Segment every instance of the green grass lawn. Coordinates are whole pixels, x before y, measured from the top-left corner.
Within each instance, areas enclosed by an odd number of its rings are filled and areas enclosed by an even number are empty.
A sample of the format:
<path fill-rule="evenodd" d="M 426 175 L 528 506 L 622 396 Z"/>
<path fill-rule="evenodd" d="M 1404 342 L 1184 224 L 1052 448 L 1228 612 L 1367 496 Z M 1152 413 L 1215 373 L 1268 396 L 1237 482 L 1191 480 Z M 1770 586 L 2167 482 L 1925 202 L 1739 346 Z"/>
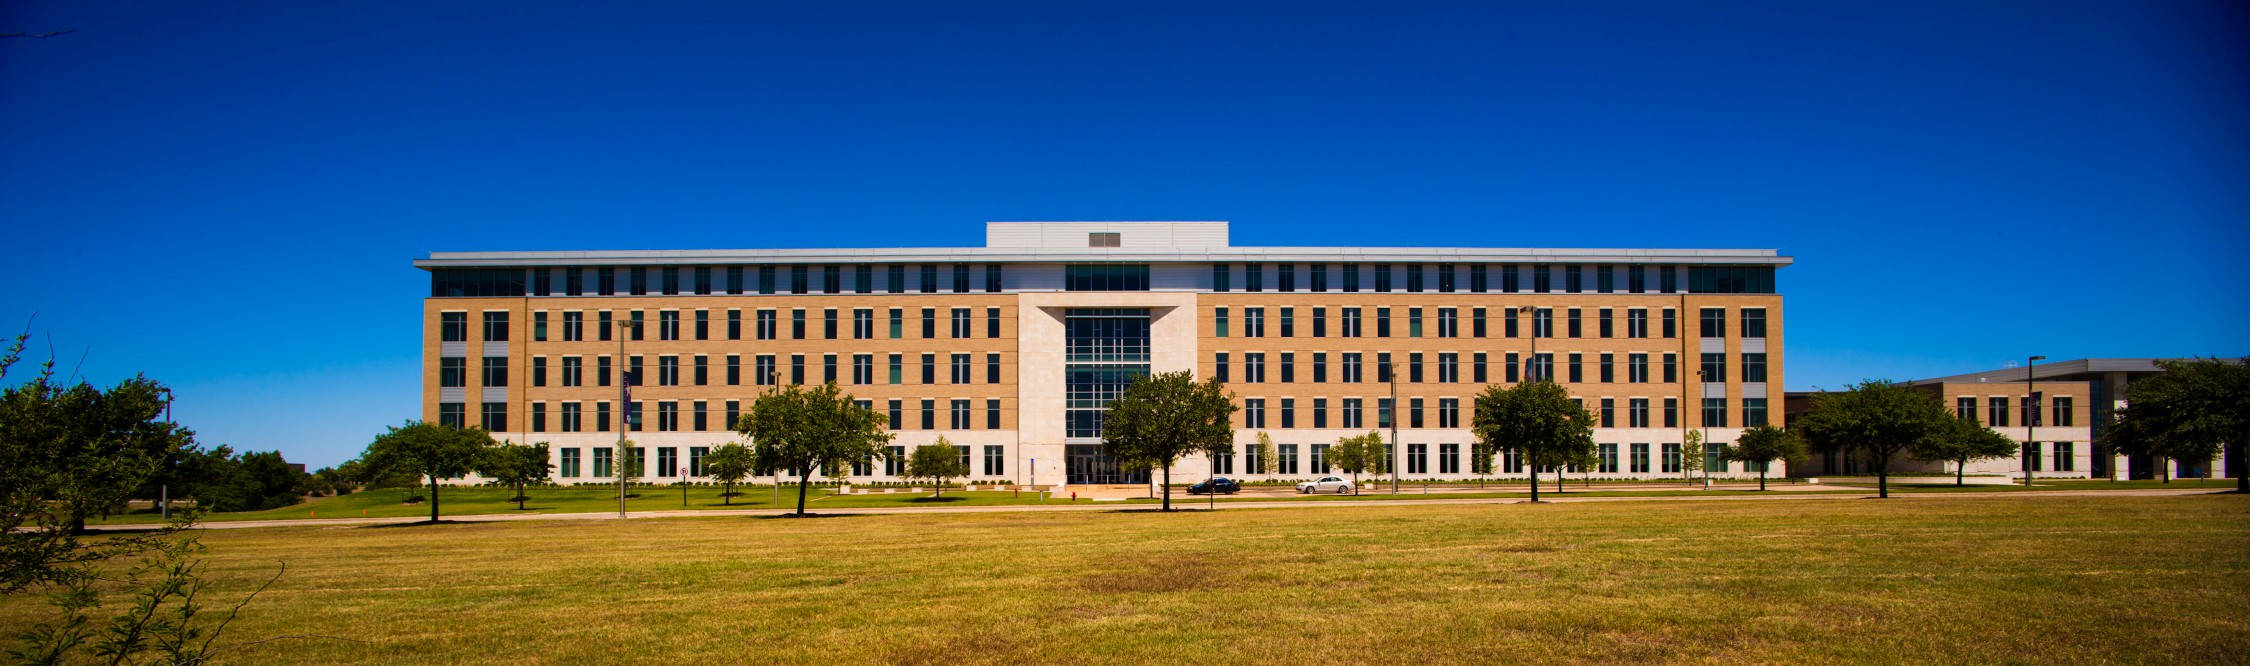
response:
<path fill-rule="evenodd" d="M 829 664 L 1621 662 L 1800 663 L 2239 663 L 2250 658 L 2250 497 L 2209 495 L 2180 497 L 1934 497 L 1905 501 L 1595 503 L 1344 507 L 1315 511 L 1091 512 L 691 518 L 629 521 L 552 521 L 365 527 L 286 527 L 206 532 L 213 605 L 230 605 L 286 561 L 289 569 L 228 631 L 229 640 L 314 632 L 370 642 L 284 641 L 240 650 L 239 663 L 825 663 Z M 39 609 L 36 596 L 0 597 L 0 626 L 23 627 Z"/>
<path fill-rule="evenodd" d="M 518 510 L 511 489 L 488 487 L 446 487 L 439 496 L 443 515 L 594 513 L 614 512 L 617 508 L 615 487 L 560 486 L 529 489 L 526 509 Z M 409 491 L 393 488 L 315 499 L 282 509 L 209 514 L 207 521 L 278 520 L 316 518 L 427 517 L 428 503 L 404 504 Z M 942 497 L 904 491 L 832 497 L 826 488 L 815 487 L 808 496 L 808 509 L 839 508 L 1069 504 L 1068 498 L 1039 499 L 1036 494 L 1007 491 L 948 492 Z M 722 502 L 718 487 L 690 486 L 684 505 L 678 486 L 634 487 L 637 498 L 628 500 L 628 511 L 795 508 L 794 488 L 783 487 L 779 505 L 775 505 L 772 485 L 738 489 L 731 504 Z M 1528 488 L 1520 483 L 1493 483 L 1490 492 L 1460 492 L 1464 486 L 1432 486 L 1441 492 L 1424 494 L 1420 485 L 1403 485 L 1399 495 L 1387 494 L 1388 485 L 1376 484 L 1356 495 L 1221 496 L 1220 502 L 1312 500 L 1527 498 Z M 1893 492 L 2011 492 L 2027 490 L 2226 489 L 2231 480 L 2176 481 L 2168 485 L 2155 481 L 2043 481 L 2028 489 L 2020 485 L 1958 487 L 1893 481 Z M 1551 483 L 1541 485 L 1542 497 L 1644 497 L 1760 494 L 1749 490 L 1702 490 L 1682 483 L 1671 489 L 1613 490 L 1618 484 L 1595 483 L 1590 486 L 1573 481 L 1559 494 Z M 1835 486 L 1775 483 L 1765 493 L 1836 493 Z M 110 524 L 143 524 L 160 522 L 155 511 L 143 510 L 98 522 Z M 1174 502 L 1204 503 L 1204 497 L 1187 495 L 1184 487 L 1174 489 Z M 1153 503 L 1157 500 L 1135 498 L 1126 503 Z"/>

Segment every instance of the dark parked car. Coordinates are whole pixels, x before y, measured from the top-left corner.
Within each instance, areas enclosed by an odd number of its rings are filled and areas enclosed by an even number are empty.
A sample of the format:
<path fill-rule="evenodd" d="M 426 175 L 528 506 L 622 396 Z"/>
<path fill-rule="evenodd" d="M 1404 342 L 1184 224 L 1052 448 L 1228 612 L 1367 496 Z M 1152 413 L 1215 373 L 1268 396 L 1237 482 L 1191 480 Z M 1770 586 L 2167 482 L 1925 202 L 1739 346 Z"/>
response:
<path fill-rule="evenodd" d="M 1188 490 L 1188 494 L 1235 494 L 1241 489 L 1237 481 L 1223 477 L 1217 477 L 1192 485 Z"/>

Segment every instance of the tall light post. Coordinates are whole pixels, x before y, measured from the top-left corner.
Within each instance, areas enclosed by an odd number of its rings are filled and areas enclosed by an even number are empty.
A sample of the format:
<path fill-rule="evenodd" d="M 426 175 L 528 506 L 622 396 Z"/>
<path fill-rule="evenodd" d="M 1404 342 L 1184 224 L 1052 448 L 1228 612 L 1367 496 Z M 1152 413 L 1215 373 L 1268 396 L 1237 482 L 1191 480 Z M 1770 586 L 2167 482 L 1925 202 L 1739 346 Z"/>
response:
<path fill-rule="evenodd" d="M 1528 305 L 1518 307 L 1517 312 L 1525 314 L 1530 323 L 1531 331 L 1531 347 L 1529 368 L 1526 373 L 1528 381 L 1538 381 L 1539 357 L 1536 350 L 1541 331 L 1537 314 L 1537 309 Z"/>
<path fill-rule="evenodd" d="M 165 404 L 164 408 L 167 425 L 176 430 L 176 422 L 172 419 L 171 406 L 174 399 L 172 390 L 168 387 L 161 387 L 157 389 L 165 395 Z M 168 489 L 169 485 L 168 480 L 160 486 L 160 495 L 159 504 L 161 517 L 168 522 L 169 518 L 169 506 Z"/>
<path fill-rule="evenodd" d="M 618 439 L 612 458 L 613 466 L 612 472 L 618 486 L 618 517 L 624 520 L 627 516 L 626 477 L 624 473 L 625 457 L 627 450 L 627 432 L 636 415 L 632 407 L 631 388 L 638 378 L 636 373 L 628 369 L 625 351 L 626 330 L 640 331 L 640 321 L 622 317 L 617 319 L 618 357 L 620 400 Z"/>
<path fill-rule="evenodd" d="M 2033 435 L 2040 408 L 2038 396 L 2033 383 L 2033 371 L 2036 361 L 2046 359 L 2043 355 L 2028 356 L 2026 367 L 2026 382 L 2027 392 L 2023 417 L 2026 428 L 2026 436 L 2023 460 L 2024 478 L 2024 485 L 2028 488 L 2032 486 L 2037 453 L 2033 448 L 2035 441 Z"/>
<path fill-rule="evenodd" d="M 1701 468 L 1703 472 L 1704 489 L 1709 490 L 1711 481 L 1710 470 L 1711 461 L 1707 452 L 1711 444 L 1708 440 L 1708 421 L 1704 419 L 1700 413 L 1700 403 L 1705 376 L 1704 370 L 1699 369 L 1695 371 L 1698 380 L 1694 393 L 1698 401 L 1699 428 L 1702 433 L 1700 445 L 1703 450 L 1695 451 L 1691 453 L 1702 458 Z M 1683 452 L 1684 456 L 1690 452 Z"/>
<path fill-rule="evenodd" d="M 1389 447 L 1392 466 L 1390 470 L 1393 481 L 1392 495 L 1399 494 L 1399 465 L 1402 448 L 1399 443 L 1399 423 L 1401 412 L 1397 391 L 1397 374 L 1391 363 L 1385 363 L 1382 370 L 1387 376 L 1390 392 L 1390 422 L 1392 438 Z"/>

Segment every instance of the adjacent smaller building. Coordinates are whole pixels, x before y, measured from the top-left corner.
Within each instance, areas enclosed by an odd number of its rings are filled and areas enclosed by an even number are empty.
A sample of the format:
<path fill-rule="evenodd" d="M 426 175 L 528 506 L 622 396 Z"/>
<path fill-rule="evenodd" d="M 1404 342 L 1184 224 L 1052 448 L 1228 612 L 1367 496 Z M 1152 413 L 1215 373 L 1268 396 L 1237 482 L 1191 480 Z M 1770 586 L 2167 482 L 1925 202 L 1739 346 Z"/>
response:
<path fill-rule="evenodd" d="M 1970 463 L 1966 471 L 1970 475 L 2004 475 L 2020 481 L 2026 473 L 2036 478 L 2157 479 L 2163 462 L 2148 456 L 2115 456 L 2098 442 L 2111 413 L 2124 406 L 2124 388 L 2132 381 L 2163 372 L 2152 358 L 2088 358 L 1909 381 L 1908 386 L 1934 393 L 1960 418 L 1973 419 L 2023 444 L 2018 456 Z M 1832 453 L 1819 453 L 1803 473 L 1810 475 L 1855 475 L 1874 472 L 1865 461 Z M 2224 457 L 2210 461 L 2171 461 L 2173 476 L 2184 478 L 2210 477 L 2227 464 Z M 1891 473 L 1954 473 L 1954 463 L 1894 460 Z M 1786 417 L 1792 419 L 1810 409 L 1811 392 L 1790 392 L 1785 397 Z"/>

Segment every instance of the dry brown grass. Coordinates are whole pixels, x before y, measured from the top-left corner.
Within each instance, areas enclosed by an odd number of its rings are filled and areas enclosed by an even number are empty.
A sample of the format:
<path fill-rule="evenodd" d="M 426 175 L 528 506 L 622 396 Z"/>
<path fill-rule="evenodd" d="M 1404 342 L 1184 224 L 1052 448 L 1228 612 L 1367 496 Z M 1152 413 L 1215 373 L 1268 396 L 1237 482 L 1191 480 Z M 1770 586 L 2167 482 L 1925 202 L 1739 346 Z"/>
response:
<path fill-rule="evenodd" d="M 310 632 L 372 640 L 369 645 L 301 640 L 244 650 L 241 662 L 520 663 L 1374 663 L 1477 662 L 1540 663 L 2242 663 L 2250 652 L 2250 497 L 2198 497 L 1938 498 L 1886 501 L 1756 502 L 1628 502 L 1548 505 L 1412 506 L 1162 514 L 1135 512 L 859 516 L 818 520 L 740 518 L 456 524 L 407 528 L 288 528 L 216 531 L 205 536 L 222 596 L 241 594 L 285 559 L 290 571 L 229 633 L 241 637 Z M 0 599 L 0 624 L 20 626 L 38 611 L 33 598 Z"/>

